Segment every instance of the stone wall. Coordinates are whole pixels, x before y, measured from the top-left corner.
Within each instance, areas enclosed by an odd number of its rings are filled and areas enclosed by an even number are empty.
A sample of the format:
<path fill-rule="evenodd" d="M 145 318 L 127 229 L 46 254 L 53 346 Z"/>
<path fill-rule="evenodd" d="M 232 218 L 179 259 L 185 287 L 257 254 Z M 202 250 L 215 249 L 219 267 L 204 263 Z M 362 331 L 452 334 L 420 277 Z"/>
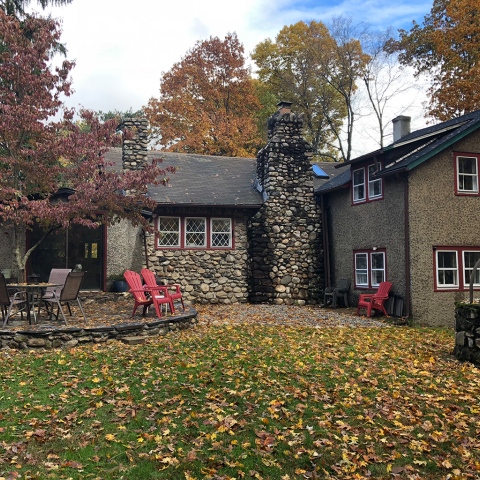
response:
<path fill-rule="evenodd" d="M 123 130 L 127 129 L 131 132 L 132 136 L 129 140 L 123 139 L 122 158 L 123 169 L 140 170 L 144 168 L 147 163 L 147 157 L 148 135 L 147 137 L 148 122 L 146 118 L 124 118 L 118 128 Z"/>
<path fill-rule="evenodd" d="M 228 304 L 246 302 L 248 297 L 248 274 L 247 227 L 248 213 L 235 213 L 224 210 L 220 211 L 210 208 L 198 208 L 180 209 L 175 212 L 181 217 L 187 212 L 191 214 L 217 216 L 228 216 L 233 215 L 235 245 L 235 249 L 164 249 L 156 250 L 154 244 L 155 240 L 153 236 L 148 238 L 149 260 L 149 268 L 163 279 L 164 284 L 180 284 L 184 300 L 191 304 L 199 303 Z M 165 212 L 165 208 L 161 209 Z"/>
<path fill-rule="evenodd" d="M 454 355 L 458 360 L 469 361 L 480 365 L 480 304 L 465 304 L 457 303 L 455 314 L 455 342 Z"/>
<path fill-rule="evenodd" d="M 250 301 L 257 303 L 266 302 L 289 305 L 294 304 L 317 303 L 322 295 L 323 277 L 320 209 L 313 196 L 312 149 L 303 137 L 303 117 L 291 112 L 289 103 L 281 102 L 279 110 L 268 120 L 269 134 L 268 144 L 257 155 L 257 181 L 263 189 L 265 203 L 249 223 L 249 252 L 251 260 Z"/>

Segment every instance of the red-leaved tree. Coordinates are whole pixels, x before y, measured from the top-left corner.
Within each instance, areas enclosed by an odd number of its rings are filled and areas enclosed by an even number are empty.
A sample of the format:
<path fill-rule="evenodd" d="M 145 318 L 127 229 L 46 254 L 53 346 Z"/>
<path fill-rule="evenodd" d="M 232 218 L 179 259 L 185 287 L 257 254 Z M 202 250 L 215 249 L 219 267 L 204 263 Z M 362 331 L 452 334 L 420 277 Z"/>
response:
<path fill-rule="evenodd" d="M 103 157 L 109 146 L 118 144 L 122 138 L 114 132 L 118 122 L 112 119 L 101 124 L 94 112 L 83 110 L 78 112 L 83 124 L 89 127 L 80 129 L 73 110 L 64 110 L 62 121 L 52 120 L 62 108 L 62 95 L 69 96 L 72 92 L 69 74 L 75 64 L 65 60 L 60 67 L 53 69 L 50 64 L 53 46 L 61 39 L 58 23 L 50 19 L 29 17 L 20 22 L 14 17 L 6 15 L 0 8 L 0 223 L 4 228 L 12 227 L 15 234 L 15 254 L 19 275 L 23 274 L 28 258 L 39 242 L 25 252 L 23 245 L 24 232 L 36 223 L 44 229 L 46 236 L 54 230 L 74 223 L 97 229 L 101 224 L 110 225 L 126 219 L 151 231 L 149 224 L 140 214 L 143 208 L 154 208 L 155 202 L 145 196 L 148 184 L 166 183 L 167 172 L 175 172 L 171 166 L 161 170 L 155 161 L 143 170 L 118 173 L 109 168 Z M 65 202 L 55 195 L 62 186 L 74 191 Z"/>

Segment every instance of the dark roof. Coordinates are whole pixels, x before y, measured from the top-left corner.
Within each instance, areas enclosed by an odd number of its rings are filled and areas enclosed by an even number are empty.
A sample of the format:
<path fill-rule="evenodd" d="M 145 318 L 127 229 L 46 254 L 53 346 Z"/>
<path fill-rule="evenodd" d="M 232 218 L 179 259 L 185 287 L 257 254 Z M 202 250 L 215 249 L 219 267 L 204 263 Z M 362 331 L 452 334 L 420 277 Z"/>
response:
<path fill-rule="evenodd" d="M 409 171 L 480 127 L 480 110 L 473 112 L 454 119 L 421 129 L 404 136 L 382 150 L 377 150 L 340 164 L 336 164 L 335 168 L 347 167 L 343 174 L 333 181 L 329 181 L 320 187 L 315 193 L 324 193 L 340 187 L 350 182 L 350 166 L 367 161 L 375 157 L 383 162 L 384 168 L 375 176 L 380 177 L 387 176 L 404 171 Z"/>
<path fill-rule="evenodd" d="M 256 167 L 256 159 L 235 157 L 228 157 L 148 151 L 148 159 L 161 158 L 165 159 L 161 165 L 178 167 L 177 173 L 170 176 L 169 186 L 149 186 L 149 195 L 160 204 L 191 205 L 221 205 L 253 207 L 263 204 L 261 194 L 253 188 L 253 180 Z M 105 156 L 105 161 L 112 161 L 116 163 L 115 168 L 119 170 L 122 165 L 121 148 L 113 148 Z"/>
<path fill-rule="evenodd" d="M 335 168 L 336 162 L 315 162 L 314 164 L 319 166 L 328 176 L 328 179 L 316 177 L 317 176 L 313 175 L 313 180 L 314 190 L 318 189 L 323 185 L 339 175 L 341 172 Z"/>
<path fill-rule="evenodd" d="M 347 168 L 342 171 L 336 171 L 338 172 L 335 177 L 330 180 L 323 183 L 320 187 L 315 189 L 315 194 L 321 194 L 326 193 L 332 190 L 335 190 L 349 183 L 351 179 L 350 168 Z"/>

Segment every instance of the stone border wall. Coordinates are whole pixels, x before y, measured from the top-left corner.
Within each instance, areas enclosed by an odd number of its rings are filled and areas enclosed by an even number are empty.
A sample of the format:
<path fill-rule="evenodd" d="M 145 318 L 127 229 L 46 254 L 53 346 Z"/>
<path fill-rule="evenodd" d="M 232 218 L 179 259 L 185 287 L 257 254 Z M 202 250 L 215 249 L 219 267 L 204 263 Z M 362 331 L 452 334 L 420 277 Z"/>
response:
<path fill-rule="evenodd" d="M 171 317 L 166 320 L 158 320 L 146 323 L 119 324 L 111 326 L 101 326 L 90 328 L 66 328 L 47 330 L 30 330 L 18 331 L 0 330 L 0 347 L 4 349 L 33 350 L 43 349 L 48 350 L 59 348 L 69 348 L 89 344 L 108 343 L 116 340 L 120 341 L 129 337 L 153 337 L 166 335 L 170 332 L 187 329 L 196 325 L 197 311 L 190 307 L 187 312 L 181 315 Z"/>
<path fill-rule="evenodd" d="M 463 361 L 468 361 L 480 365 L 480 304 L 467 304 L 457 303 L 455 314 L 455 342 L 454 355 L 456 359 Z"/>

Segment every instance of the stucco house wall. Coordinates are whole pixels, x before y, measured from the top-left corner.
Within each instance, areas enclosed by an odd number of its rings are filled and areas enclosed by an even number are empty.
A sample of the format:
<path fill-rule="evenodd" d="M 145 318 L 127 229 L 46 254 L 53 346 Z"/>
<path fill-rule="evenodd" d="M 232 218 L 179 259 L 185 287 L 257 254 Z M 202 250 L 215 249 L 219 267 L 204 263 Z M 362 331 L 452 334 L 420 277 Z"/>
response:
<path fill-rule="evenodd" d="M 107 290 L 109 290 L 112 282 L 108 280 L 109 275 L 122 273 L 126 270 L 131 270 L 139 272 L 145 262 L 144 253 L 142 231 L 141 227 L 133 227 L 130 221 L 124 220 L 113 226 L 107 228 L 107 249 L 106 247 L 107 267 L 106 271 L 107 277 Z"/>
<path fill-rule="evenodd" d="M 330 263 L 332 267 L 332 286 L 340 279 L 345 278 L 351 281 L 351 292 L 350 299 L 353 304 L 357 304 L 360 294 L 376 292 L 373 290 L 354 289 L 354 251 L 376 247 L 386 249 L 386 279 L 393 283 L 392 292 L 403 297 L 406 293 L 405 274 L 405 257 L 404 198 L 404 183 L 396 179 L 386 178 L 384 182 L 384 199 L 360 204 L 352 205 L 351 187 L 336 190 L 326 195 L 329 232 Z"/>
<path fill-rule="evenodd" d="M 11 269 L 11 278 L 18 278 L 18 274 L 17 263 L 15 257 L 15 235 L 13 227 L 5 226 L 0 226 L 0 270 Z M 25 251 L 25 233 L 22 236 L 22 251 Z"/>
<path fill-rule="evenodd" d="M 409 175 L 409 210 L 410 232 L 411 280 L 412 316 L 428 326 L 454 326 L 454 302 L 468 298 L 468 292 L 434 291 L 434 246 L 480 246 L 480 230 L 479 225 L 480 197 L 455 195 L 455 179 L 454 152 L 471 153 L 480 153 L 480 133 L 474 132 L 439 154 L 413 169 Z"/>

